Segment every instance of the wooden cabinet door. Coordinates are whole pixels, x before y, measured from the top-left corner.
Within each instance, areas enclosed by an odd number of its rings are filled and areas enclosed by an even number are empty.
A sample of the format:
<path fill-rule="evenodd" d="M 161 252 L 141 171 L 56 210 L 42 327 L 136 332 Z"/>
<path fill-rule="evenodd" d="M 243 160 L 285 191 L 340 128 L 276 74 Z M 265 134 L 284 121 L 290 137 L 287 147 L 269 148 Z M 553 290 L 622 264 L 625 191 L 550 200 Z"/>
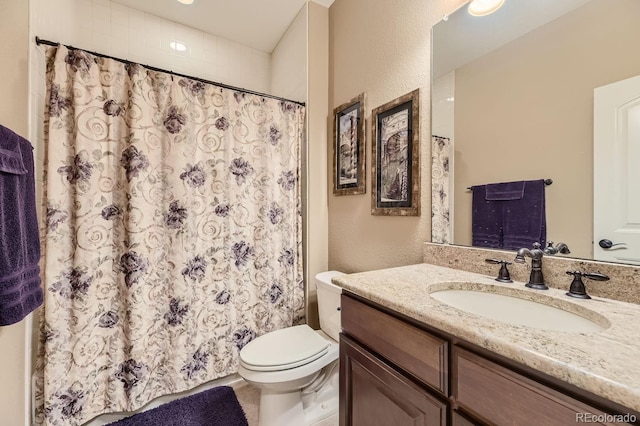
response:
<path fill-rule="evenodd" d="M 340 346 L 340 426 L 447 426 L 447 404 L 414 383 L 387 365 L 346 336 L 341 335 Z"/>

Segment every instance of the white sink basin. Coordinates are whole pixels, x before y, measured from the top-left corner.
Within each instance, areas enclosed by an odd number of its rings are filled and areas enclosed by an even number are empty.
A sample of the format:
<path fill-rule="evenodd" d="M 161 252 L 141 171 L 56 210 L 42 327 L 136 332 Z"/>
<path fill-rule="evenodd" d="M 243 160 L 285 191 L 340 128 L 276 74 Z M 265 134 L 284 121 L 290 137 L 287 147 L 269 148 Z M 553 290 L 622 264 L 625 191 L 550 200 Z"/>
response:
<path fill-rule="evenodd" d="M 433 292 L 429 295 L 435 299 L 452 307 L 477 315 L 513 325 L 520 325 L 539 329 L 570 332 L 596 332 L 603 331 L 607 327 L 577 314 L 552 306 L 516 297 L 487 292 L 456 289 L 448 289 Z M 601 323 L 607 323 L 606 319 L 602 318 Z M 594 313 L 597 318 L 601 316 Z"/>

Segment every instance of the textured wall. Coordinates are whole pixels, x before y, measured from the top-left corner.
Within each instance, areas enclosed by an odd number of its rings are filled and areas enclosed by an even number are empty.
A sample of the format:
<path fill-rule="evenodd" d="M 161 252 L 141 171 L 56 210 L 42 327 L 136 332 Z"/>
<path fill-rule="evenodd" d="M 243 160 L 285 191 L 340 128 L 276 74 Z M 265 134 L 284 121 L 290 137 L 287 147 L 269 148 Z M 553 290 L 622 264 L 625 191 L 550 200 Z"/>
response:
<path fill-rule="evenodd" d="M 430 239 L 430 75 L 430 43 L 431 28 L 445 13 L 450 13 L 463 4 L 464 0 L 404 0 L 399 3 L 382 0 L 336 0 L 330 9 L 330 61 L 329 84 L 328 155 L 327 169 L 332 171 L 332 109 L 366 91 L 366 142 L 367 162 L 366 195 L 332 196 L 333 178 L 329 173 L 329 267 L 347 272 L 355 272 L 422 262 L 422 244 Z M 416 89 L 420 88 L 421 192 L 421 217 L 387 217 L 371 215 L 371 109 Z"/>
<path fill-rule="evenodd" d="M 314 278 L 316 274 L 327 270 L 328 262 L 328 219 L 327 196 L 326 144 L 327 136 L 326 129 L 328 102 L 328 77 L 329 45 L 328 41 L 329 25 L 329 9 L 314 2 L 308 2 L 308 65 L 307 144 L 308 154 L 306 159 L 307 179 L 305 187 L 307 192 L 305 214 L 306 239 L 305 243 L 306 259 L 306 274 L 308 286 L 308 324 L 318 328 L 316 288 Z"/>
<path fill-rule="evenodd" d="M 298 13 L 296 17 L 278 43 L 276 47 L 271 54 L 271 76 L 270 93 L 285 98 L 298 101 L 305 102 L 307 98 L 307 22 L 308 18 L 307 5 L 304 5 Z"/>

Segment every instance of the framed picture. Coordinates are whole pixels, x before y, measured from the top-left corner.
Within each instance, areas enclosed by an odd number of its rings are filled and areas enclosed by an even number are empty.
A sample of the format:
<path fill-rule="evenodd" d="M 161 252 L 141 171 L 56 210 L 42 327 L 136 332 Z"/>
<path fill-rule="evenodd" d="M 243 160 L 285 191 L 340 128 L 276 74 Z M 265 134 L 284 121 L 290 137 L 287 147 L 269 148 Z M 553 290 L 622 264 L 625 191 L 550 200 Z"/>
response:
<path fill-rule="evenodd" d="M 372 175 L 372 215 L 387 215 L 416 216 L 420 215 L 419 120 L 419 90 L 417 89 L 377 108 L 372 111 L 373 131 L 372 156 L 373 160 Z"/>
<path fill-rule="evenodd" d="M 365 169 L 365 122 L 364 115 L 365 93 L 334 109 L 334 132 L 333 157 L 334 195 L 342 195 L 365 194 Z"/>

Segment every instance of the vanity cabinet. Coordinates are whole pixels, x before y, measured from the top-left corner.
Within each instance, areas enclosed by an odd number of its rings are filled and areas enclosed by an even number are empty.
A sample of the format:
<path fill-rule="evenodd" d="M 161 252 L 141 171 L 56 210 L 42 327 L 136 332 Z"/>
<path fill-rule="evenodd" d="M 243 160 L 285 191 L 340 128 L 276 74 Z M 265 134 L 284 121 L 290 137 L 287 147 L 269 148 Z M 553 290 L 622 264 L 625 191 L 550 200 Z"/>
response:
<path fill-rule="evenodd" d="M 345 291 L 342 296 L 342 331 L 340 343 L 340 426 L 353 426 L 449 425 L 458 426 L 480 425 L 555 426 L 583 423 L 600 424 L 623 424 L 619 421 L 608 423 L 612 418 L 606 414 L 633 414 L 637 425 L 638 414 L 614 403 L 576 388 L 461 340 Z"/>

